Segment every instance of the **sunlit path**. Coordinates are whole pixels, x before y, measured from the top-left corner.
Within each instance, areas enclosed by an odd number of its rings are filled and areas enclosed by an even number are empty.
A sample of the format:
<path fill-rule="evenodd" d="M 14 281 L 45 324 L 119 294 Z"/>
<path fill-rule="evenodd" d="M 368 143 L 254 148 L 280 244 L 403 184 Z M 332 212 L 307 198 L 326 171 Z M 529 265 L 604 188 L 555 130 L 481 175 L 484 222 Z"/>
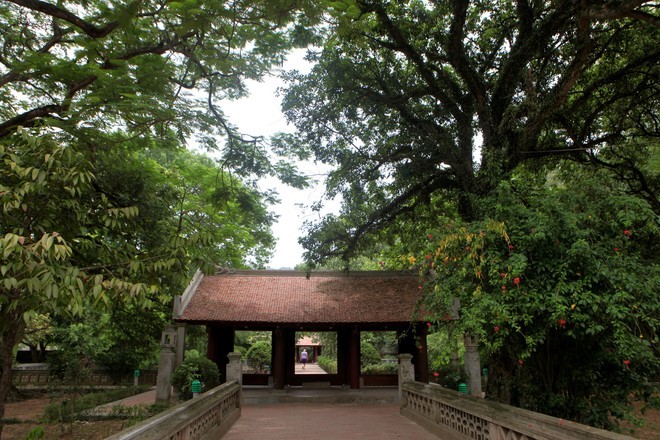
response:
<path fill-rule="evenodd" d="M 318 364 L 310 363 L 307 364 L 303 370 L 303 363 L 296 363 L 295 368 L 295 375 L 302 374 L 327 374 Z"/>

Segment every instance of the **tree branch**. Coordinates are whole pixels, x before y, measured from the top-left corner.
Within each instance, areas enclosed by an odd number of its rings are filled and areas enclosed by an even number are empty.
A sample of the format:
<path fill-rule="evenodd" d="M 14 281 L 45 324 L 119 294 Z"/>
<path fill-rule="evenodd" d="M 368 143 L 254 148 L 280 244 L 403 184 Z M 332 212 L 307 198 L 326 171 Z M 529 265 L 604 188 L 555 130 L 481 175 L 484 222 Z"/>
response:
<path fill-rule="evenodd" d="M 7 0 L 17 5 L 57 18 L 61 19 L 81 29 L 84 33 L 93 38 L 103 38 L 113 31 L 119 24 L 118 22 L 111 22 L 100 28 L 91 24 L 72 13 L 55 5 L 39 0 Z"/>

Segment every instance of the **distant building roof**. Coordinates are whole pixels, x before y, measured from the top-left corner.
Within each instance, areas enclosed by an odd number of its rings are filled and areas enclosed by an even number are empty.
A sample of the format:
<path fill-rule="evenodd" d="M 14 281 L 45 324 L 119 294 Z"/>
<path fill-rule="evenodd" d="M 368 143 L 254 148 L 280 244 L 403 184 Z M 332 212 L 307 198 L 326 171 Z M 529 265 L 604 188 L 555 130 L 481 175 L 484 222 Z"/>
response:
<path fill-rule="evenodd" d="M 322 346 L 321 342 L 313 338 L 308 336 L 304 336 L 304 337 L 299 338 L 296 344 L 296 346 L 302 346 L 309 347 L 318 346 Z"/>
<path fill-rule="evenodd" d="M 308 278 L 304 272 L 294 271 L 229 271 L 209 276 L 198 275 L 184 295 L 175 313 L 175 320 L 192 323 L 271 324 L 349 324 L 372 323 L 376 324 L 405 323 L 418 320 L 416 313 L 421 294 L 417 276 L 398 272 L 314 272 Z"/>

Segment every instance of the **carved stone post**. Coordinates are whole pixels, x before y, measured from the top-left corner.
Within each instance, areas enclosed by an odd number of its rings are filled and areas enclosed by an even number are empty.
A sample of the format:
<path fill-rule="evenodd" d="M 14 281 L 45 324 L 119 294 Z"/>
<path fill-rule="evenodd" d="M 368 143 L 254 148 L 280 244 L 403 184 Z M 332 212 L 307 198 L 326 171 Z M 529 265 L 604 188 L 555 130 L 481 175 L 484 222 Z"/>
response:
<path fill-rule="evenodd" d="M 170 401 L 171 395 L 171 377 L 174 370 L 176 341 L 177 337 L 177 331 L 175 326 L 171 325 L 167 325 L 162 333 L 161 342 L 161 351 L 159 361 L 156 391 L 156 403 L 166 403 Z"/>
<path fill-rule="evenodd" d="M 182 364 L 184 360 L 185 345 L 186 323 L 177 323 L 176 326 L 177 333 L 176 342 L 176 357 L 175 362 L 174 369 Z"/>
<path fill-rule="evenodd" d="M 481 380 L 481 375 L 480 356 L 478 350 L 478 337 L 470 335 L 465 335 L 464 339 L 465 351 L 464 357 L 465 371 L 468 377 L 468 386 L 469 394 L 476 397 L 482 397 Z"/>
<path fill-rule="evenodd" d="M 227 382 L 237 381 L 239 385 L 242 385 L 242 369 L 241 356 L 242 356 L 240 352 L 232 352 L 228 354 L 229 362 L 227 366 Z"/>
<path fill-rule="evenodd" d="M 407 382 L 413 382 L 415 378 L 415 374 L 414 367 L 412 363 L 412 355 L 407 353 L 402 354 L 398 355 L 399 362 L 398 377 L 398 382 L 399 400 L 403 403 L 402 385 Z"/>

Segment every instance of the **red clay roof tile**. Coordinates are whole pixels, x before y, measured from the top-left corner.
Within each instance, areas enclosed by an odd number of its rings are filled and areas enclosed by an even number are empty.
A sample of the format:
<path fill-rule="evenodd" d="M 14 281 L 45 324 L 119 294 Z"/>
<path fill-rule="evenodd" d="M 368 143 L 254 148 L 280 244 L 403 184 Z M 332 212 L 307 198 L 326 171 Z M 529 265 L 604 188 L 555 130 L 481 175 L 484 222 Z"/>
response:
<path fill-rule="evenodd" d="M 193 322 L 260 323 L 293 323 L 297 324 L 324 323 L 403 323 L 415 320 L 418 303 L 421 297 L 417 276 L 399 273 L 377 272 L 330 273 L 317 272 L 307 278 L 303 272 L 285 271 L 236 271 L 235 273 L 219 274 L 203 277 L 187 306 L 177 321 Z"/>

